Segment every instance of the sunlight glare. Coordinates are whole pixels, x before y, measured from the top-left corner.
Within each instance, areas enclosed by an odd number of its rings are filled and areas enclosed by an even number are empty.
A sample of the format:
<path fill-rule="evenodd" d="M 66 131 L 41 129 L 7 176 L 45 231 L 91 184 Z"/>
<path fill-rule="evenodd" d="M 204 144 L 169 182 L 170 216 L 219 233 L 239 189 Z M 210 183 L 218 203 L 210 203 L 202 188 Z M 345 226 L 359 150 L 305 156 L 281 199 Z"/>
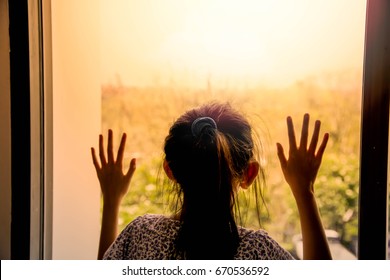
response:
<path fill-rule="evenodd" d="M 158 1 L 103 1 L 101 15 L 103 80 L 118 74 L 128 84 L 149 84 L 158 81 L 172 81 L 186 83 L 192 85 L 203 85 L 209 78 L 218 83 L 228 81 L 232 84 L 254 84 L 259 83 L 288 84 L 304 76 L 321 71 L 333 71 L 342 67 L 360 67 L 363 42 L 362 31 L 364 24 L 365 1 L 346 0 L 341 2 L 336 0 L 323 1 L 295 0 L 254 0 L 232 1 L 213 0 L 181 1 L 174 0 Z M 350 12 L 346 18 L 346 11 Z"/>

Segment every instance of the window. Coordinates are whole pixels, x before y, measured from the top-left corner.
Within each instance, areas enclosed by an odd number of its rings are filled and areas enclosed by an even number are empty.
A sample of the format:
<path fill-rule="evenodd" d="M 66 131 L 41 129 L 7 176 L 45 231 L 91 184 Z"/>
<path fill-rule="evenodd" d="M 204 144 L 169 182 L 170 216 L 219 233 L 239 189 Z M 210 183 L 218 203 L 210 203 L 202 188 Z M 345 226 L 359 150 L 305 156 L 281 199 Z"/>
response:
<path fill-rule="evenodd" d="M 95 259 L 97 255 L 97 247 L 100 227 L 99 222 L 99 190 L 93 167 L 91 163 L 90 147 L 96 143 L 100 127 L 99 42 L 99 35 L 96 29 L 99 24 L 99 5 L 94 1 L 51 1 L 52 61 L 52 87 L 53 109 L 52 121 L 53 161 L 53 217 L 52 234 L 53 242 L 52 259 Z"/>
<path fill-rule="evenodd" d="M 287 145 L 285 116 L 292 115 L 297 125 L 301 124 L 303 113 L 310 112 L 313 119 L 320 118 L 323 122 L 323 130 L 331 133 L 331 139 L 317 181 L 317 194 L 324 223 L 327 229 L 336 231 L 337 238 L 330 237 L 334 257 L 343 259 L 356 258 L 357 253 L 361 102 L 365 15 L 366 1 L 326 1 L 232 1 L 186 1 L 144 2 L 111 1 L 102 3 L 101 17 L 102 105 L 102 132 L 112 127 L 118 140 L 122 132 L 128 133 L 128 159 L 135 154 L 139 162 L 130 193 L 123 206 L 121 228 L 137 216 L 146 212 L 160 212 L 166 209 L 156 197 L 160 191 L 154 180 L 161 160 L 161 146 L 172 121 L 187 109 L 210 100 L 228 101 L 251 117 L 251 121 L 263 142 L 265 167 L 268 175 L 265 196 L 269 215 L 263 213 L 263 227 L 298 258 L 299 245 L 292 238 L 300 232 L 298 214 L 289 189 L 283 179 L 276 156 L 275 144 L 278 140 Z M 258 228 L 253 212 L 249 210 L 245 226 Z"/>
<path fill-rule="evenodd" d="M 296 228 L 289 222 L 296 214 L 281 179 L 275 176 L 277 165 L 274 161 L 273 143 L 282 139 L 272 131 L 283 131 L 285 113 L 290 112 L 299 124 L 302 111 L 309 110 L 314 116 L 324 120 L 324 130 L 330 130 L 337 137 L 338 120 L 348 123 L 348 136 L 355 135 L 356 139 L 340 137 L 353 152 L 343 154 L 345 168 L 328 175 L 326 166 L 333 163 L 331 153 L 334 143 L 327 148 L 328 163 L 324 162 L 319 179 L 334 180 L 335 185 L 347 182 L 361 185 L 360 200 L 356 198 L 356 189 L 343 191 L 354 208 L 359 203 L 359 249 L 361 258 L 382 258 L 384 219 L 388 214 L 373 205 L 383 205 L 383 186 L 375 187 L 378 180 L 387 182 L 387 165 L 376 173 L 373 167 L 383 160 L 384 138 L 387 152 L 388 130 L 379 137 L 375 134 L 383 128 L 383 121 L 388 120 L 388 101 L 386 97 L 388 68 L 378 68 L 378 62 L 389 59 L 383 51 L 389 29 L 388 2 L 381 0 L 367 2 L 368 15 L 364 73 L 362 71 L 364 28 L 366 2 L 346 1 L 335 6 L 329 1 L 322 7 L 315 1 L 308 1 L 306 6 L 298 0 L 293 6 L 286 1 L 276 2 L 265 8 L 253 8 L 248 14 L 258 12 L 266 17 L 272 11 L 277 11 L 278 16 L 273 17 L 275 32 L 267 31 L 267 25 L 259 27 L 263 35 L 270 35 L 269 45 L 260 44 L 259 36 L 253 42 L 250 31 L 240 32 L 242 25 L 251 23 L 251 16 L 245 17 L 238 26 L 231 23 L 246 14 L 244 3 L 223 5 L 218 0 L 206 6 L 202 1 L 190 3 L 167 1 L 167 5 L 148 8 L 145 1 L 126 2 L 125 5 L 134 5 L 131 10 L 138 10 L 151 25 L 144 26 L 140 18 L 132 17 L 129 24 L 114 30 L 111 35 L 121 35 L 129 26 L 133 39 L 147 55 L 142 57 L 130 46 L 126 56 L 118 59 L 134 66 L 138 71 L 122 71 L 118 63 L 113 72 L 108 72 L 109 53 L 120 52 L 119 48 L 126 45 L 125 36 L 120 36 L 111 42 L 101 42 L 102 38 L 108 35 L 107 13 L 113 12 L 119 1 L 109 5 L 105 2 L 85 1 L 81 4 L 74 0 L 65 2 L 40 0 L 28 2 L 39 5 L 43 16 L 45 71 L 41 74 L 46 82 L 44 90 L 45 108 L 40 111 L 45 117 L 46 125 L 43 132 L 45 166 L 44 201 L 46 223 L 42 229 L 48 250 L 44 258 L 71 259 L 96 258 L 99 224 L 99 196 L 97 182 L 90 162 L 89 147 L 95 143 L 97 134 L 112 125 L 118 133 L 125 130 L 129 120 L 135 125 L 136 132 L 150 133 L 142 124 L 142 116 L 129 114 L 126 108 L 144 105 L 151 96 L 164 100 L 167 93 L 176 98 L 175 103 L 164 102 L 167 110 L 149 110 L 150 114 L 159 112 L 158 119 L 165 118 L 172 122 L 178 111 L 197 104 L 210 97 L 228 99 L 245 111 L 251 113 L 255 110 L 248 102 L 248 95 L 255 102 L 274 106 L 262 106 L 256 122 L 265 147 L 264 162 L 269 170 L 267 195 L 286 198 L 286 205 L 269 205 L 270 217 L 265 216 L 265 226 L 281 242 L 288 247 Z M 157 166 L 156 162 L 148 162 L 145 150 L 162 144 L 157 130 L 149 141 L 136 146 L 143 149 L 133 149 L 139 139 L 134 138 L 127 149 L 143 157 L 144 168 L 139 168 L 147 183 L 142 185 L 149 196 L 139 196 L 143 208 L 123 206 L 123 224 L 142 210 L 160 211 L 162 206 L 150 202 L 156 188 L 148 178 L 155 172 L 146 165 Z M 335 56 L 339 62 L 350 61 L 349 70 L 335 78 L 332 67 L 316 72 L 313 65 L 324 57 L 329 64 Z M 354 51 L 344 51 L 319 35 L 329 25 L 334 28 L 329 37 L 334 37 L 340 46 L 347 45 L 352 37 L 360 38 Z M 302 40 L 282 41 L 296 36 L 297 29 L 312 39 L 307 43 L 316 55 L 311 57 L 299 47 Z M 366 76 L 362 108 L 362 134 L 368 136 L 359 144 L 360 114 L 360 86 L 362 75 Z M 340 223 L 348 223 L 352 232 L 356 229 L 356 211 L 345 211 Z M 120 105 L 119 110 L 124 116 L 121 121 L 107 118 L 114 102 Z M 347 110 L 339 110 L 340 104 L 333 99 L 336 90 L 346 101 L 352 101 Z M 324 107 L 329 108 L 333 103 L 336 114 L 331 117 L 319 110 L 314 112 L 312 108 Z M 282 108 L 294 103 L 293 93 L 304 101 L 289 111 Z M 161 32 L 151 41 L 145 41 L 144 30 Z M 190 46 L 199 47 L 195 52 L 196 59 L 188 60 Z M 177 17 L 170 17 L 169 4 L 181 12 Z M 1 210 L 8 205 L 7 196 L 1 195 Z M 125 103 L 130 93 L 137 97 L 138 102 Z M 121 17 L 119 11 L 111 21 L 120 25 Z M 351 161 L 354 171 L 360 167 L 361 174 L 351 176 Z M 12 171 L 2 167 L 2 180 Z M 275 211 L 288 210 L 283 216 L 272 216 Z M 332 225 L 326 215 L 327 210 L 322 209 L 326 225 Z M 296 55 L 291 58 L 281 51 L 287 49 Z M 214 19 L 219 19 L 220 23 L 209 29 L 201 29 L 215 23 Z M 232 31 L 230 36 L 224 29 L 224 20 Z M 266 56 L 268 52 L 278 51 L 276 58 Z M 170 28 L 175 31 L 168 38 L 163 36 Z M 2 141 L 1 149 L 5 151 L 11 146 Z M 2 121 L 1 133 L 10 131 Z M 186 36 L 186 28 L 199 37 Z M 353 233 L 345 246 L 353 246 Z M 158 100 L 153 99 L 149 108 L 160 104 Z M 309 11 L 322 10 L 315 18 Z M 157 150 L 151 158 L 158 160 L 160 155 Z M 158 122 L 151 126 L 165 131 Z M 355 19 L 343 16 L 357 12 Z M 164 24 L 158 25 L 160 16 L 165 17 Z M 1 244 L 7 243 L 6 235 L 2 235 Z M 289 67 L 281 67 L 274 61 L 280 61 Z M 321 201 L 326 201 L 326 194 L 319 194 Z M 195 20 L 200 15 L 205 21 L 200 23 Z M 314 19 L 308 24 L 303 23 L 305 18 Z M 306 93 L 316 91 L 320 96 L 314 96 Z M 183 25 L 176 25 L 174 20 L 182 20 Z M 153 48 L 160 47 L 160 53 L 152 52 Z M 291 66 L 296 76 L 288 75 Z M 1 13 L 7 8 L 2 0 Z M 285 19 L 289 24 L 276 26 Z M 214 50 L 212 45 L 217 45 L 222 52 Z M 24 176 L 30 177 L 30 171 L 23 171 Z M 379 153 L 372 152 L 373 147 L 378 148 Z M 382 109 L 380 118 L 374 116 Z M 232 65 L 238 65 L 237 69 L 230 70 Z M 270 112 L 280 115 L 271 118 Z M 207 55 L 215 56 L 207 62 Z M 8 84 L 1 79 L 1 87 Z M 271 71 L 281 76 L 270 76 Z M 259 88 L 264 95 L 257 95 Z M 319 102 L 319 98 L 324 98 L 325 103 Z M 357 98 L 348 99 L 349 94 Z M 37 161 L 32 154 L 32 162 Z M 282 99 L 285 104 L 277 103 Z"/>

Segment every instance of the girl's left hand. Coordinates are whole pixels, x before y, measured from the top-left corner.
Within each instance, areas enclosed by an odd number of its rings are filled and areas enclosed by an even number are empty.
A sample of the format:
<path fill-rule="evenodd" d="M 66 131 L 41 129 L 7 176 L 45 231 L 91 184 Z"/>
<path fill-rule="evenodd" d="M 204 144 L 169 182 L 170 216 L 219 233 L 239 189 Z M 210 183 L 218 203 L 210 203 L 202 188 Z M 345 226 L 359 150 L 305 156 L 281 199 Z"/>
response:
<path fill-rule="evenodd" d="M 130 165 L 126 173 L 123 172 L 123 159 L 126 140 L 126 133 L 123 134 L 121 140 L 116 159 L 114 158 L 113 147 L 113 134 L 111 128 L 108 132 L 107 159 L 104 151 L 103 136 L 99 134 L 99 153 L 100 163 L 95 153 L 95 149 L 91 148 L 92 159 L 96 170 L 104 200 L 105 203 L 112 203 L 118 205 L 126 194 L 127 194 L 132 177 L 136 169 L 136 158 L 131 159 Z"/>

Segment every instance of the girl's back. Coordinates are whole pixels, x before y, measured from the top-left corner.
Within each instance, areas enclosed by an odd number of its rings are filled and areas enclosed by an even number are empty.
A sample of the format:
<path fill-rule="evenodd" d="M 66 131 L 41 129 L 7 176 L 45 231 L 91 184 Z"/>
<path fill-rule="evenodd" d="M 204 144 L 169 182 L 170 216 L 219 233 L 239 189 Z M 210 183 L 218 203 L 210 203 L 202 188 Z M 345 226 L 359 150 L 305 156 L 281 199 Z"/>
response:
<path fill-rule="evenodd" d="M 162 215 L 151 214 L 147 214 L 137 218 L 125 228 L 104 255 L 104 259 L 117 260 L 135 259 L 144 260 L 174 259 L 179 260 L 185 259 L 184 253 L 177 253 L 175 246 L 175 241 L 180 228 L 180 221 L 169 218 Z M 238 231 L 240 239 L 240 243 L 234 259 L 241 260 L 268 260 L 293 259 L 290 253 L 284 249 L 263 230 L 259 230 L 255 231 L 239 227 Z M 201 229 L 206 231 L 208 229 Z"/>

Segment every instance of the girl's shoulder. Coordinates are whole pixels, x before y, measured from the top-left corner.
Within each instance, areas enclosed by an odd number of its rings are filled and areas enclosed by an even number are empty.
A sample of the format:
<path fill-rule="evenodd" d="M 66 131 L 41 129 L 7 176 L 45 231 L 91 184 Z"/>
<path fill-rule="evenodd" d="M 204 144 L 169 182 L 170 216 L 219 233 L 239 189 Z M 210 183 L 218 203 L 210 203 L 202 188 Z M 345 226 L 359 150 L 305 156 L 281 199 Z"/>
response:
<path fill-rule="evenodd" d="M 171 245 L 177 234 L 180 224 L 180 223 L 163 215 L 153 214 L 144 214 L 146 215 L 139 216 L 132 221 L 124 228 L 105 254 L 104 259 L 166 259 L 171 251 Z"/>
<path fill-rule="evenodd" d="M 242 243 L 259 244 L 266 244 L 267 242 L 274 241 L 274 240 L 268 233 L 268 232 L 262 229 L 251 229 L 242 227 L 238 227 L 238 231 L 240 239 Z M 275 243 L 277 243 L 276 240 Z"/>
<path fill-rule="evenodd" d="M 261 229 L 257 230 L 240 227 L 239 226 L 238 230 L 241 242 L 238 249 L 239 258 L 244 259 L 248 258 L 251 259 L 268 259 L 272 260 L 283 259 L 293 259 L 293 256 L 286 250 L 273 238 L 269 235 L 267 231 Z"/>
<path fill-rule="evenodd" d="M 124 230 L 125 232 L 134 231 L 141 231 L 146 232 L 144 231 L 159 233 L 163 234 L 172 233 L 176 232 L 180 226 L 180 222 L 161 214 L 143 214 L 145 215 L 139 216 L 127 225 Z"/>
<path fill-rule="evenodd" d="M 161 214 L 145 214 L 140 216 L 139 216 L 131 222 L 130 221 L 129 225 L 136 225 L 140 224 L 145 225 L 167 224 L 169 224 L 179 225 L 181 223 L 178 221 Z"/>

